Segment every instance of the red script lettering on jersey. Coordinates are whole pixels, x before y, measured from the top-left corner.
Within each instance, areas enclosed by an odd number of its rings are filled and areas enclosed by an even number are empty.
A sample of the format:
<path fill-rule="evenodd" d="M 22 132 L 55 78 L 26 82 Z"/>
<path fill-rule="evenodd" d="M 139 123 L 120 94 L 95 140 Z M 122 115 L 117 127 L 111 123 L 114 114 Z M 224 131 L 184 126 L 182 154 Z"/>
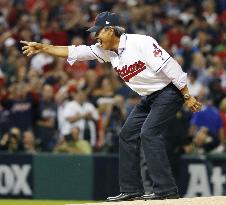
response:
<path fill-rule="evenodd" d="M 121 68 L 123 69 L 117 69 L 117 67 L 114 68 L 114 69 L 124 81 L 128 82 L 131 78 L 135 76 L 139 73 L 146 69 L 145 63 L 143 63 L 143 62 L 139 60 L 140 61 L 136 62 L 133 64 L 129 66 L 125 65 Z"/>

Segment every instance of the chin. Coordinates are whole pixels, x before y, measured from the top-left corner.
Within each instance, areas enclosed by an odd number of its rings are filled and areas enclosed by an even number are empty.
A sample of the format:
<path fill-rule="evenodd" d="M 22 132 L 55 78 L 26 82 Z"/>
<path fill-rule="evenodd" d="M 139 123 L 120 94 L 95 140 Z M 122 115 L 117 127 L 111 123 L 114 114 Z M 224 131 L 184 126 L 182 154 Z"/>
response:
<path fill-rule="evenodd" d="M 106 49 L 106 46 L 102 44 L 101 43 L 101 47 L 104 49 Z"/>
<path fill-rule="evenodd" d="M 102 49 L 107 50 L 109 49 L 107 45 L 103 44 L 100 45 Z"/>
<path fill-rule="evenodd" d="M 107 46 L 103 46 L 102 44 L 102 48 L 105 50 L 109 50 L 111 49 Z"/>

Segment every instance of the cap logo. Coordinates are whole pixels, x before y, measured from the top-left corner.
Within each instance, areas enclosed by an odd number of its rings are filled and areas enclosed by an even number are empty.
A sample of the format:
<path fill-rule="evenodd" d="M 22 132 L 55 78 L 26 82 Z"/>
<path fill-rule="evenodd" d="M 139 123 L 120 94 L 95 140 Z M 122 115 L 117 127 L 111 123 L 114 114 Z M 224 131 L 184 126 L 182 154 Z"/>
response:
<path fill-rule="evenodd" d="M 108 22 L 107 20 L 106 23 L 107 25 L 111 23 L 109 21 Z"/>

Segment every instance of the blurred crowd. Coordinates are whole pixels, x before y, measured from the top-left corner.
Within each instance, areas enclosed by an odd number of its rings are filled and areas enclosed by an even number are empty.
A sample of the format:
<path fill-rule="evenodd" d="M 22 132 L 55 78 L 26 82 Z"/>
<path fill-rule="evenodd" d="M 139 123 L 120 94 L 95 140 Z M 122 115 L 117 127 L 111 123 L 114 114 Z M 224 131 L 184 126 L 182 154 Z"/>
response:
<path fill-rule="evenodd" d="M 96 42 L 94 37 L 85 30 L 93 24 L 96 14 L 106 10 L 118 13 L 122 16 L 122 24 L 126 29 L 128 33 L 136 33 L 149 35 L 157 39 L 160 45 L 176 59 L 188 74 L 188 86 L 192 95 L 199 99 L 204 105 L 202 111 L 192 114 L 183 107 L 171 121 L 170 129 L 166 132 L 169 142 L 167 147 L 172 156 L 185 153 L 201 154 L 206 153 L 225 153 L 226 130 L 226 0 L 94 0 L 0 0 L 0 7 L 0 147 L 0 151 L 33 153 L 42 152 L 49 152 L 87 154 L 98 152 L 113 153 L 118 151 L 118 134 L 123 123 L 134 106 L 139 102 L 140 98 L 137 94 L 130 90 L 116 74 L 109 64 L 100 64 L 96 61 L 76 62 L 72 67 L 67 63 L 66 59 L 58 58 L 41 53 L 28 57 L 22 55 L 20 40 L 43 42 L 55 45 L 78 45 L 83 44 L 90 45 Z"/>

